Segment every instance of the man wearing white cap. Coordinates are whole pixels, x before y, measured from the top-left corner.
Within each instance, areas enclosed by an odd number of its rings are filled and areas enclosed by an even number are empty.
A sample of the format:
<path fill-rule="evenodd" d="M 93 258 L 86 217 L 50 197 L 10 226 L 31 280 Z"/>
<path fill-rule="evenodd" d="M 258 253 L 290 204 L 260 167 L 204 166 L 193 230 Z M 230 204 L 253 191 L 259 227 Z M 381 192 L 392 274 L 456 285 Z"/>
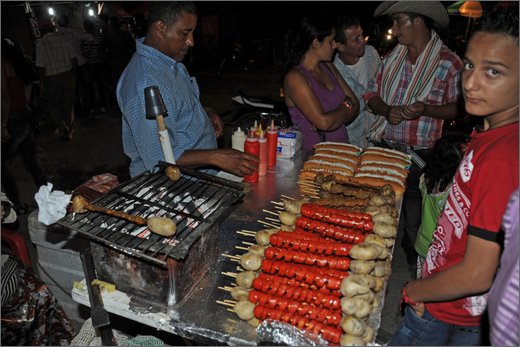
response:
<path fill-rule="evenodd" d="M 429 151 L 441 135 L 444 121 L 457 118 L 460 91 L 459 86 L 463 65 L 461 59 L 442 42 L 434 29 L 435 25 L 441 28 L 447 27 L 449 23 L 449 16 L 444 6 L 439 1 L 388 1 L 382 3 L 375 11 L 374 16 L 389 15 L 393 21 L 392 34 L 398 38 L 398 44 L 383 60 L 383 65 L 378 77 L 370 83 L 368 93 L 363 95 L 365 102 L 373 112 L 379 116 L 371 129 L 370 137 L 373 142 L 404 151 L 411 149 L 424 159 L 428 156 Z M 404 196 L 400 229 L 404 230 L 403 243 L 409 265 L 413 266 L 416 256 L 413 246 L 421 220 L 421 195 L 418 186 L 422 170 L 415 162 L 411 167 L 407 182 L 407 189 Z"/>

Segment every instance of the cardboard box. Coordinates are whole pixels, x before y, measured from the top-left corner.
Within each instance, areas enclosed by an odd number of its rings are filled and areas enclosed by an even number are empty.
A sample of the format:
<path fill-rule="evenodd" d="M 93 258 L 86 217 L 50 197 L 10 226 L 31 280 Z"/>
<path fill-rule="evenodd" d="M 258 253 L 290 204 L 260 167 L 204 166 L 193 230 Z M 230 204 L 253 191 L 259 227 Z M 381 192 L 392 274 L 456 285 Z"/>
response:
<path fill-rule="evenodd" d="M 292 129 L 279 129 L 278 135 L 277 158 L 292 158 L 301 149 L 302 145 L 302 135 L 300 131 Z"/>

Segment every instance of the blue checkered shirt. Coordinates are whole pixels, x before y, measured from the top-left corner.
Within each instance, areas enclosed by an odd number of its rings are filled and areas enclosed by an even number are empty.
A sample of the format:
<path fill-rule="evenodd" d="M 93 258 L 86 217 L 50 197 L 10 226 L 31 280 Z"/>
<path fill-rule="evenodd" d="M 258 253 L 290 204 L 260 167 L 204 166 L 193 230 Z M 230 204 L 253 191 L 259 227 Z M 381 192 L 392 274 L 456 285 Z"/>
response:
<path fill-rule="evenodd" d="M 135 53 L 121 76 L 117 86 L 117 98 L 119 106 L 123 114 L 122 133 L 123 146 L 125 154 L 131 159 L 130 174 L 133 177 L 145 171 L 155 172 L 158 161 L 165 160 L 158 135 L 158 127 L 155 119 L 146 119 L 145 113 L 144 88 L 151 86 L 158 86 L 168 112 L 168 116 L 164 118 L 173 149 L 173 153 L 176 160 L 187 150 L 204 149 L 216 149 L 217 145 L 214 129 L 199 99 L 199 90 L 195 79 L 190 77 L 184 65 L 167 56 L 154 48 L 143 43 L 143 38 L 137 40 Z"/>

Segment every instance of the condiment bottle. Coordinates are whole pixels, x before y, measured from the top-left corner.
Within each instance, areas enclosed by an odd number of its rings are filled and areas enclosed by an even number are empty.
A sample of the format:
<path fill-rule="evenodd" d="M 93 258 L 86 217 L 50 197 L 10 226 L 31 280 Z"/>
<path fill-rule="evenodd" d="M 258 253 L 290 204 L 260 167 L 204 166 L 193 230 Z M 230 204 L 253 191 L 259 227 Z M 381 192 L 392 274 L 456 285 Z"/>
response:
<path fill-rule="evenodd" d="M 255 130 L 255 135 L 258 139 L 260 137 L 260 133 L 263 131 L 262 127 L 262 123 L 260 123 L 258 127 Z"/>
<path fill-rule="evenodd" d="M 270 168 L 275 166 L 276 164 L 277 149 L 278 141 L 278 132 L 274 124 L 274 120 L 272 120 L 267 132 L 267 164 Z"/>
<path fill-rule="evenodd" d="M 258 123 L 256 119 L 254 122 L 254 123 L 253 127 L 251 128 L 256 134 L 256 132 L 258 129 Z"/>
<path fill-rule="evenodd" d="M 259 157 L 259 143 L 257 138 L 255 137 L 253 128 L 250 132 L 250 133 L 246 140 L 244 147 L 244 152 L 247 153 L 251 154 L 257 157 Z M 256 170 L 250 175 L 244 175 L 244 182 L 250 182 L 254 183 L 258 181 L 258 178 L 259 174 L 258 169 L 254 169 Z"/>
<path fill-rule="evenodd" d="M 239 126 L 238 128 L 232 135 L 232 148 L 240 151 L 244 152 L 244 145 L 247 137 L 245 133 L 241 129 Z"/>
<path fill-rule="evenodd" d="M 267 172 L 267 140 L 265 136 L 264 130 L 260 131 L 260 137 L 258 138 L 259 146 L 259 157 L 260 161 L 259 166 L 259 176 L 265 176 Z"/>

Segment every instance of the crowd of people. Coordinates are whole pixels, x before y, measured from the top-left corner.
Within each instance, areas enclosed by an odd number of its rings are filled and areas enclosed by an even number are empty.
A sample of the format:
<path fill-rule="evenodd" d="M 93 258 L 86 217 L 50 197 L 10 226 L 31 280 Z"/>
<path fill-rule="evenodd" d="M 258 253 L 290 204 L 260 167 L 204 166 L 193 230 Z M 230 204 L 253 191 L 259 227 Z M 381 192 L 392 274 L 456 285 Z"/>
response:
<path fill-rule="evenodd" d="M 308 16 L 287 33 L 283 69 L 285 100 L 293 124 L 299 127 L 303 137 L 303 150 L 311 150 L 315 144 L 325 141 L 352 143 L 360 147 L 377 146 L 395 149 L 415 156 L 409 171 L 401 212 L 399 230 L 413 280 L 407 283 L 402 292 L 403 320 L 388 345 L 479 345 L 486 342 L 485 325 L 490 327 L 489 341 L 495 345 L 518 345 L 518 44 L 518 3 L 498 3 L 474 32 L 462 58 L 452 51 L 438 34 L 438 29 L 449 27 L 449 17 L 444 4 L 436 1 L 386 1 L 377 6 L 374 17 L 387 16 L 392 20 L 392 32 L 399 44 L 381 59 L 374 47 L 367 45 L 359 18 L 346 16 L 338 17 Z M 251 174 L 258 166 L 258 157 L 233 149 L 217 147 L 217 140 L 223 133 L 223 121 L 213 109 L 201 103 L 198 86 L 182 62 L 190 48 L 195 44 L 193 35 L 197 25 L 196 6 L 190 2 L 152 2 L 148 11 L 146 32 L 140 25 L 142 36 L 134 40 L 113 16 L 101 30 L 87 19 L 82 33 L 69 29 L 67 16 L 57 17 L 55 31 L 44 36 L 36 46 L 36 63 L 40 76 L 40 93 L 47 99 L 47 112 L 61 138 L 70 139 L 73 133 L 74 103 L 80 94 L 87 110 L 110 108 L 110 98 L 115 97 L 122 116 L 122 135 L 124 152 L 130 159 L 130 177 L 156 170 L 157 161 L 164 160 L 155 120 L 145 119 L 144 88 L 153 85 L 161 91 L 168 114 L 165 120 L 177 165 L 213 171 L 221 170 L 240 176 Z M 466 113 L 483 120 L 470 134 L 443 133 L 444 123 L 461 117 L 461 104 Z M 4 125 L 10 130 L 8 120 L 16 119 L 16 109 L 12 105 L 6 121 L 2 115 L 2 139 L 4 143 Z M 24 77 L 18 74 L 18 97 L 24 88 Z M 35 182 L 45 178 L 35 170 Z M 491 320 L 482 319 L 487 309 Z M 15 86 L 6 82 L 11 92 Z"/>

